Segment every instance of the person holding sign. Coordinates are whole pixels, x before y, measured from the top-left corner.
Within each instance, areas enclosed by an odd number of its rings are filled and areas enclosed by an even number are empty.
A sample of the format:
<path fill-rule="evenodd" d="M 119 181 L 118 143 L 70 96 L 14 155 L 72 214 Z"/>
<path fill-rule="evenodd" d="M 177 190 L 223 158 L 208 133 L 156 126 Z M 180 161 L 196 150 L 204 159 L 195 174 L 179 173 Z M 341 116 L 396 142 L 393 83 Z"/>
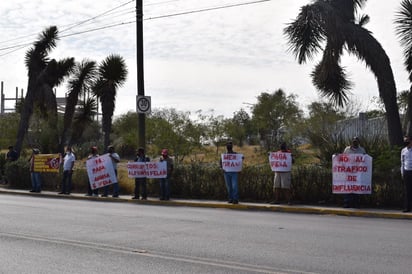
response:
<path fill-rule="evenodd" d="M 115 151 L 114 146 L 110 145 L 109 147 L 108 145 L 108 150 L 109 156 L 112 162 L 116 177 L 117 180 L 117 162 L 118 164 L 120 161 L 120 157 Z M 117 181 L 114 183 L 113 184 L 113 192 L 112 197 L 117 198 L 119 195 L 119 182 Z M 108 192 L 109 186 L 105 186 L 104 188 L 104 192 L 102 196 L 103 197 L 108 197 Z"/>
<path fill-rule="evenodd" d="M 32 154 L 29 160 L 30 164 L 30 170 L 31 176 L 32 190 L 31 188 L 30 192 L 35 192 L 40 193 L 41 191 L 41 179 L 40 174 L 37 170 L 36 172 L 34 166 L 35 161 L 35 157 L 40 154 L 40 150 L 36 148 L 35 147 L 32 151 Z"/>
<path fill-rule="evenodd" d="M 164 178 L 160 178 L 160 200 L 169 200 L 170 198 L 170 178 L 172 174 L 174 166 L 173 161 L 173 159 L 169 157 L 168 153 L 168 149 L 163 149 L 161 153 L 162 154 L 160 158 L 160 162 L 166 161 L 167 165 L 167 176 Z"/>
<path fill-rule="evenodd" d="M 272 169 L 275 173 L 274 178 L 274 184 L 273 188 L 275 199 L 271 204 L 279 204 L 281 197 L 285 199 L 290 206 L 291 204 L 291 171 L 293 160 L 291 152 L 287 147 L 286 143 L 284 141 L 280 146 L 280 150 L 275 153 L 271 153 L 269 161 Z"/>
<path fill-rule="evenodd" d="M 233 151 L 233 144 L 230 140 L 226 145 L 227 153 L 221 155 L 220 163 L 220 167 L 224 170 L 224 177 L 228 194 L 228 203 L 239 204 L 238 185 L 238 174 L 242 168 L 242 163 L 244 158 L 242 154 L 239 154 Z"/>
<path fill-rule="evenodd" d="M 95 146 L 92 146 L 90 149 L 90 153 L 87 159 L 88 160 L 90 159 L 99 157 L 98 150 L 99 149 Z M 88 194 L 87 192 L 86 196 L 93 196 L 98 197 L 98 189 L 92 189 L 91 186 L 90 181 L 88 184 Z"/>
<path fill-rule="evenodd" d="M 360 141 L 358 137 L 354 137 L 352 140 L 352 145 L 348 146 L 344 149 L 343 154 L 366 154 L 366 150 L 362 147 L 360 145 Z M 358 208 L 360 201 L 360 196 L 356 194 L 352 193 L 349 194 L 345 194 L 344 199 L 344 208 L 348 208 L 352 206 L 353 205 Z"/>
<path fill-rule="evenodd" d="M 402 178 L 404 182 L 404 190 L 405 188 L 404 197 L 404 207 L 403 212 L 409 212 L 411 211 L 412 203 L 412 143 L 411 138 L 407 136 L 407 137 L 404 138 L 404 142 L 407 146 L 403 148 L 401 152 L 401 172 Z"/>
<path fill-rule="evenodd" d="M 141 177 L 137 178 L 136 176 L 135 181 L 134 197 L 131 199 L 139 199 L 140 195 L 140 187 L 141 189 L 141 195 L 142 193 L 141 199 L 146 201 L 147 197 L 147 186 L 146 177 Z M 135 160 L 135 162 L 150 162 L 150 158 L 146 157 L 144 148 L 140 147 L 137 151 L 137 156 Z"/>
<path fill-rule="evenodd" d="M 62 181 L 61 190 L 62 191 L 57 194 L 70 194 L 72 187 L 72 177 L 74 164 L 76 159 L 71 147 L 72 146 L 68 146 L 66 149 L 66 153 L 63 160 L 63 176 Z"/>

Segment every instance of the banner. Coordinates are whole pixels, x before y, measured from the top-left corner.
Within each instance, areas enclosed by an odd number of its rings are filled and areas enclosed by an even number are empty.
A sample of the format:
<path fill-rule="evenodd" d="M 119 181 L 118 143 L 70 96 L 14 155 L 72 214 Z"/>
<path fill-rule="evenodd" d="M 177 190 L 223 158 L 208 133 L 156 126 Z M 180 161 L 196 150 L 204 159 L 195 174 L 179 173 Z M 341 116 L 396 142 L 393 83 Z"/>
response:
<path fill-rule="evenodd" d="M 57 173 L 59 172 L 60 162 L 61 161 L 60 154 L 35 154 L 33 155 L 34 159 L 33 170 L 35 172 L 46 172 Z"/>
<path fill-rule="evenodd" d="M 372 157 L 366 154 L 339 154 L 332 156 L 333 184 L 332 186 L 334 194 L 346 194 L 350 193 L 359 194 L 371 194 L 372 190 Z"/>
<path fill-rule="evenodd" d="M 277 172 L 290 172 L 292 168 L 292 154 L 289 152 L 271 152 L 269 155 L 269 161 L 271 168 L 272 171 Z"/>
<path fill-rule="evenodd" d="M 242 170 L 243 160 L 243 154 L 221 154 L 222 166 L 223 170 L 226 172 L 239 172 Z"/>
<path fill-rule="evenodd" d="M 108 153 L 98 157 L 92 158 L 87 160 L 86 165 L 89 181 L 91 189 L 95 189 L 110 185 L 117 182 L 117 178 L 114 169 L 112 161 Z"/>
<path fill-rule="evenodd" d="M 128 162 L 127 166 L 128 170 L 128 177 L 131 178 L 166 178 L 167 176 L 167 162 L 165 161 L 162 161 L 158 162 Z"/>

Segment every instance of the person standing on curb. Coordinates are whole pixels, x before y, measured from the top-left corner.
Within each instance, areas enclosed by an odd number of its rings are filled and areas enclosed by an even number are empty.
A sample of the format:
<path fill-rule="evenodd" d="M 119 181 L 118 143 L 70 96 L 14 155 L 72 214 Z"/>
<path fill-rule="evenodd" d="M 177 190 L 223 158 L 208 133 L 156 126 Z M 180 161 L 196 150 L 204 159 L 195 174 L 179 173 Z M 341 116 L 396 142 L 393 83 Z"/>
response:
<path fill-rule="evenodd" d="M 170 198 L 170 179 L 174 168 L 173 159 L 169 157 L 168 153 L 168 149 L 163 149 L 161 153 L 160 161 L 166 161 L 167 165 L 167 177 L 165 178 L 161 178 L 160 181 L 160 200 L 169 200 Z"/>
<path fill-rule="evenodd" d="M 292 205 L 291 196 L 291 171 L 276 171 L 275 170 L 273 191 L 274 191 L 275 200 L 270 203 L 273 204 L 279 204 L 280 202 L 280 197 L 286 198 L 285 199 L 288 205 Z M 277 152 L 282 153 L 291 153 L 291 152 L 287 147 L 286 143 L 284 141 L 280 146 L 280 150 Z M 293 162 L 293 157 L 292 159 L 292 164 Z"/>
<path fill-rule="evenodd" d="M 146 201 L 147 197 L 147 184 L 146 177 L 142 177 L 144 178 L 135 178 L 135 182 L 134 197 L 131 198 L 134 199 L 139 199 L 140 195 L 140 188 L 141 190 L 141 199 Z M 137 156 L 135 160 L 135 162 L 150 162 L 150 158 L 146 157 L 144 148 L 140 147 L 137 151 Z"/>
<path fill-rule="evenodd" d="M 404 142 L 406 146 L 401 150 L 401 173 L 404 184 L 404 207 L 403 212 L 409 212 L 411 211 L 412 203 L 412 142 L 410 137 L 406 136 L 404 139 Z"/>
<path fill-rule="evenodd" d="M 366 154 L 366 152 L 364 148 L 360 146 L 360 141 L 358 137 L 354 137 L 352 140 L 352 145 L 348 146 L 344 149 L 343 154 Z M 351 193 L 349 194 L 345 194 L 344 199 L 344 208 L 355 207 L 359 207 L 360 201 L 360 196 L 357 194 Z"/>
<path fill-rule="evenodd" d="M 237 204 L 239 203 L 238 184 L 238 172 L 232 172 L 224 171 L 224 178 L 228 194 L 228 203 Z M 233 151 L 233 144 L 230 140 L 228 143 L 227 141 L 226 147 L 227 151 L 226 154 L 236 154 L 238 153 Z M 220 159 L 220 167 L 223 169 L 222 159 Z"/>
<path fill-rule="evenodd" d="M 63 160 L 63 175 L 61 187 L 61 192 L 57 193 L 60 194 L 65 194 L 69 195 L 71 191 L 72 187 L 72 177 L 74 164 L 76 159 L 71 147 L 72 146 L 68 146 L 66 149 L 66 153 Z"/>
<path fill-rule="evenodd" d="M 87 159 L 88 160 L 92 158 L 96 158 L 99 157 L 98 150 L 99 149 L 95 146 L 92 146 L 90 149 L 90 153 Z M 87 196 L 91 196 L 98 197 L 98 189 L 92 189 L 89 181 L 88 186 L 88 191 L 86 195 Z"/>
<path fill-rule="evenodd" d="M 116 177 L 116 182 L 112 184 L 113 186 L 113 192 L 112 197 L 117 198 L 119 197 L 119 187 L 118 176 L 117 165 L 120 161 L 120 156 L 115 151 L 114 146 L 110 145 L 108 148 L 109 157 L 111 158 L 112 162 Z M 105 186 L 104 188 L 104 192 L 102 196 L 103 197 L 108 197 L 108 192 L 109 186 Z"/>
<path fill-rule="evenodd" d="M 40 150 L 36 148 L 34 148 L 31 156 L 29 160 L 30 164 L 30 169 L 31 177 L 32 189 L 29 191 L 39 193 L 41 192 L 41 178 L 40 173 L 34 170 L 34 166 L 35 156 L 36 155 L 40 154 Z"/>

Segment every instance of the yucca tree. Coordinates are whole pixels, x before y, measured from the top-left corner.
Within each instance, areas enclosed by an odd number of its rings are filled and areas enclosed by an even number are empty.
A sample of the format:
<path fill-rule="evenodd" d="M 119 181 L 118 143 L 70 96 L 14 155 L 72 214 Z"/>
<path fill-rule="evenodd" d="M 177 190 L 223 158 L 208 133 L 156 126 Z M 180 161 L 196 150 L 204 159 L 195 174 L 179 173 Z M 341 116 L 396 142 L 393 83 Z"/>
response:
<path fill-rule="evenodd" d="M 352 84 L 348 79 L 344 69 L 341 65 L 341 57 L 345 50 L 365 62 L 366 66 L 373 72 L 377 80 L 380 95 L 385 107 L 387 120 L 389 140 L 391 145 L 401 145 L 403 137 L 396 95 L 396 87 L 389 59 L 381 45 L 363 25 L 369 21 L 369 16 L 363 16 L 358 19 L 354 18 L 360 8 L 361 9 L 367 0 L 316 0 L 309 4 L 301 7 L 300 12 L 295 20 L 287 26 L 284 30 L 290 44 L 290 49 L 296 56 L 299 63 L 301 64 L 314 57 L 319 51 L 323 51 L 323 58 L 316 66 L 311 75 L 314 84 L 321 94 L 331 99 L 336 105 L 343 106 L 348 102 L 348 93 L 351 88 Z"/>
<path fill-rule="evenodd" d="M 86 101 L 81 102 L 78 111 L 74 114 L 73 123 L 73 127 L 77 130 L 73 130 L 70 139 L 72 143 L 77 143 L 81 142 L 82 137 L 88 126 L 92 124 L 94 120 L 93 118 L 97 113 L 97 103 L 95 98 L 90 97 L 84 100 Z"/>
<path fill-rule="evenodd" d="M 412 85 L 412 1 L 410 0 L 403 0 L 400 5 L 400 9 L 396 14 L 395 24 L 396 26 L 396 34 L 398 35 L 401 44 L 403 48 L 404 60 L 404 64 L 409 75 L 409 81 Z M 407 106 L 406 110 L 407 120 L 407 129 L 406 129 L 408 136 L 412 136 L 412 86 L 411 84 L 410 90 L 406 93 L 401 94 L 405 97 L 407 95 Z"/>
<path fill-rule="evenodd" d="M 93 90 L 94 92 L 100 100 L 102 108 L 102 127 L 104 134 L 104 146 L 105 152 L 110 142 L 110 136 L 112 125 L 112 120 L 115 108 L 115 101 L 118 88 L 122 86 L 126 80 L 127 74 L 128 73 L 125 61 L 122 57 L 118 55 L 112 54 L 102 61 L 98 68 L 98 79 L 95 84 Z"/>
<path fill-rule="evenodd" d="M 28 70 L 28 84 L 27 91 L 22 110 L 18 129 L 15 147 L 16 151 L 20 154 L 24 138 L 27 133 L 31 116 L 32 116 L 35 105 L 38 105 L 44 114 L 48 113 L 49 124 L 55 131 L 55 144 L 58 144 L 57 123 L 57 106 L 56 99 L 53 88 L 59 85 L 67 75 L 69 75 L 74 65 L 74 58 L 68 58 L 58 61 L 52 59 L 50 60 L 48 56 L 51 50 L 55 48 L 58 37 L 58 32 L 57 27 L 53 26 L 43 31 L 32 48 L 27 51 L 25 58 L 25 63 Z"/>
<path fill-rule="evenodd" d="M 60 140 L 59 151 L 63 153 L 64 145 L 71 145 L 71 139 L 68 139 L 68 134 L 71 129 L 74 115 L 75 113 L 77 103 L 78 105 L 79 96 L 84 95 L 87 91 L 91 89 L 96 73 L 96 62 L 88 60 L 84 60 L 80 63 L 76 64 L 72 77 L 69 81 L 68 90 L 68 94 L 66 103 L 63 123 L 63 127 Z"/>

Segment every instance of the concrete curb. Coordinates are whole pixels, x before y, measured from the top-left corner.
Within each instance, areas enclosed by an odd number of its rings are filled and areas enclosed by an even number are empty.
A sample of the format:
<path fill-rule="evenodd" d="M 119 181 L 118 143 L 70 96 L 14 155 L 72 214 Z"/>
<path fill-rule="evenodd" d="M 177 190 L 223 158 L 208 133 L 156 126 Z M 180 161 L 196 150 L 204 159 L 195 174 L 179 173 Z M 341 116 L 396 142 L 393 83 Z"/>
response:
<path fill-rule="evenodd" d="M 127 196 L 121 196 L 120 198 L 104 197 L 91 197 L 76 193 L 69 195 L 60 195 L 55 192 L 43 191 L 40 193 L 32 193 L 26 190 L 19 190 L 3 188 L 0 188 L 0 194 L 19 195 L 48 198 L 63 199 L 69 199 L 86 200 L 104 202 L 120 202 L 147 205 L 178 206 L 214 208 L 240 210 L 261 211 L 308 214 L 333 215 L 352 217 L 369 217 L 376 218 L 399 219 L 405 219 L 412 220 L 412 213 L 405 213 L 393 210 L 375 209 L 356 209 L 321 206 L 295 205 L 275 205 L 256 203 L 240 203 L 235 205 L 219 201 L 197 200 L 192 200 L 174 199 L 167 201 L 161 201 L 157 199 L 151 198 L 147 200 L 134 200 Z"/>

